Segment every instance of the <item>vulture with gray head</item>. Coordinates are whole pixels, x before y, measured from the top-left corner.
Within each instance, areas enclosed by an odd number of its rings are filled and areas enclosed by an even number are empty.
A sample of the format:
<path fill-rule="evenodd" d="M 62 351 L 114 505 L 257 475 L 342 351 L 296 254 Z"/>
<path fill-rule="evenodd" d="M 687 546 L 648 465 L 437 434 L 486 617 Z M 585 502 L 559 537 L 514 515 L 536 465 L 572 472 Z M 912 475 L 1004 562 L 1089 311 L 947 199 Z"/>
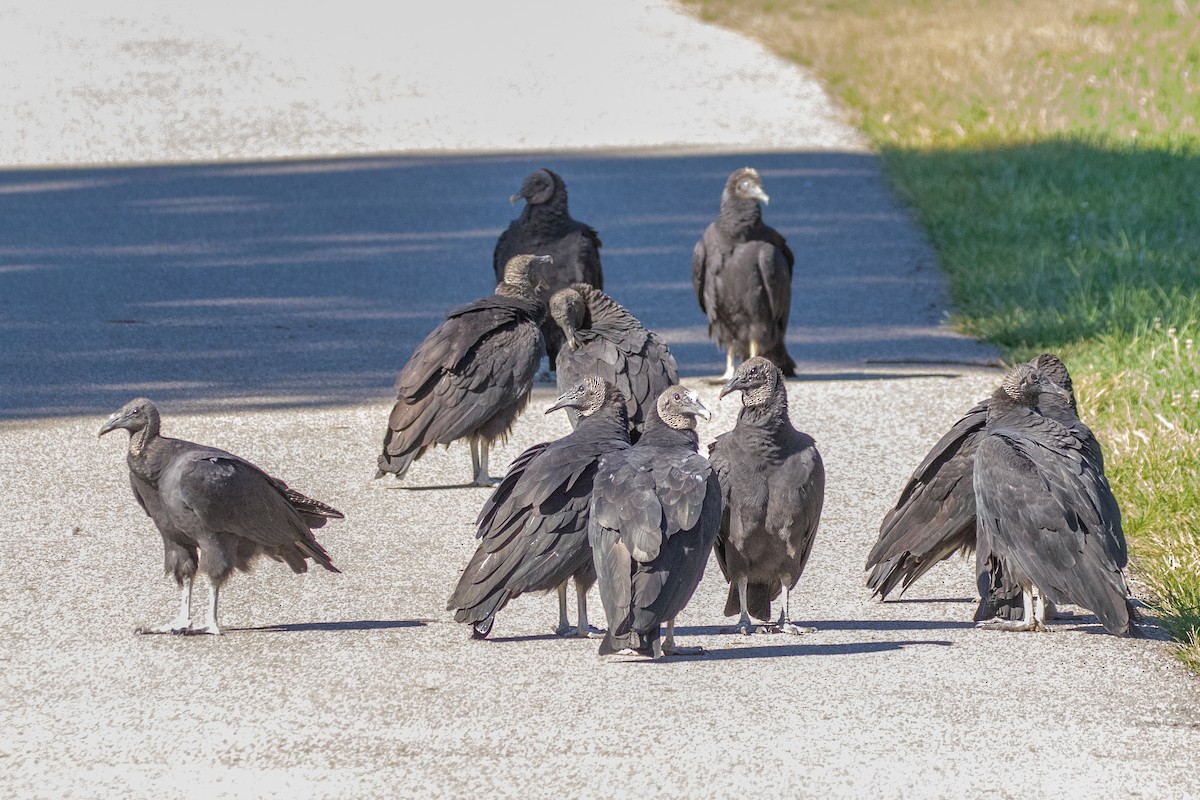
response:
<path fill-rule="evenodd" d="M 1041 394 L 1056 394 L 1066 403 L 1067 393 L 1031 364 L 1021 364 L 1011 371 L 990 398 L 985 433 L 975 452 L 974 483 L 978 524 L 977 571 L 985 572 L 984 561 L 990 557 L 998 563 L 1005 580 L 1022 588 L 1023 619 L 982 621 L 981 627 L 1006 630 L 1044 630 L 1047 602 L 1075 604 L 1091 610 L 1110 633 L 1130 636 L 1132 611 L 1123 571 L 1128 559 L 1118 506 L 1102 470 L 1096 462 L 1082 423 L 1066 425 L 1037 411 Z"/>
<path fill-rule="evenodd" d="M 694 288 L 701 308 L 707 316 L 710 334 L 728 354 L 724 381 L 732 378 L 735 365 L 748 357 L 759 356 L 769 359 L 787 376 L 795 375 L 795 365 L 786 348 L 785 340 L 790 311 L 794 256 L 782 235 L 763 222 L 759 202 L 769 202 L 759 174 L 752 168 L 741 168 L 730 175 L 724 187 L 717 219 L 708 226 L 693 252 L 692 273 Z"/>
<path fill-rule="evenodd" d="M 721 392 L 721 396 L 741 390 L 743 406 L 733 429 L 717 437 L 708 450 L 722 489 L 724 512 L 714 552 L 730 587 L 724 611 L 726 616 L 740 614 L 736 630 L 748 635 L 755 629 L 750 616 L 769 622 L 771 600 L 783 595 L 778 621 L 766 631 L 800 634 L 815 630 L 797 626 L 790 619 L 789 596 L 803 572 L 810 555 L 823 507 L 825 476 L 823 462 L 812 437 L 795 429 L 789 418 L 786 386 L 780 370 L 767 359 L 756 357 L 742 362 Z"/>
<path fill-rule="evenodd" d="M 569 213 L 567 187 L 562 178 L 551 170 L 542 168 L 534 171 L 526 177 L 518 192 L 510 198 L 512 203 L 524 198 L 526 204 L 519 218 L 511 222 L 496 242 L 493 258 L 497 281 L 501 278 L 504 265 L 514 254 L 531 253 L 551 256 L 554 261 L 537 268 L 533 274 L 534 284 L 544 286 L 542 298 L 547 299 L 556 291 L 575 283 L 585 283 L 603 290 L 603 275 L 599 251 L 602 242 L 593 228 L 572 218 Z M 556 356 L 563 342 L 562 334 L 552 321 L 547 320 L 543 327 L 550 367 L 554 370 Z"/>
<path fill-rule="evenodd" d="M 603 455 L 629 446 L 625 400 L 615 386 L 593 375 L 561 395 L 545 412 L 572 408 L 580 417 L 577 427 L 568 435 L 556 441 L 534 445 L 518 456 L 477 517 L 479 546 L 462 574 L 448 604 L 458 622 L 472 624 L 474 638 L 485 638 L 490 632 L 497 613 L 512 599 L 526 592 L 558 590 L 559 610 L 558 635 L 589 636 L 585 596 L 596 578 L 588 536 L 589 503 L 598 462 Z M 577 597 L 578 627 L 569 628 L 566 611 L 567 579 L 574 578 Z"/>
<path fill-rule="evenodd" d="M 560 392 L 577 384 L 586 376 L 597 375 L 613 383 L 624 396 L 631 429 L 631 440 L 636 441 L 644 427 L 646 418 L 661 392 L 678 381 L 678 367 L 666 344 L 639 322 L 633 315 L 603 292 L 587 284 L 578 283 L 557 292 L 550 298 L 550 315 L 563 333 L 566 345 L 558 351 L 556 375 Z M 580 415 L 568 409 L 568 415 L 574 425 Z"/>
<path fill-rule="evenodd" d="M 608 627 L 599 654 L 636 653 L 658 658 L 665 654 L 689 655 L 704 652 L 698 648 L 678 648 L 674 641 L 674 619 L 690 599 L 700 581 L 721 522 L 721 488 L 709 461 L 697 452 L 696 416 L 711 417 L 694 391 L 675 384 L 662 393 L 639 441 L 631 447 L 603 455 L 593 487 L 589 536 Z M 667 622 L 666 641 L 660 640 L 661 624 Z"/>
<path fill-rule="evenodd" d="M 138 628 L 137 633 L 222 633 L 218 623 L 219 590 L 235 569 L 246 571 L 260 554 L 287 564 L 296 573 L 307 572 L 309 558 L 330 572 L 339 572 L 312 533 L 329 519 L 343 519 L 339 510 L 301 494 L 248 461 L 219 449 L 160 435 L 160 414 L 150 399 L 136 398 L 109 417 L 99 432 L 101 436 L 123 427 L 130 435 L 127 460 L 134 497 L 156 525 L 164 543 L 164 572 L 173 576 L 183 592 L 178 616 L 165 624 Z M 205 574 L 211 586 L 205 625 L 198 627 L 191 624 L 190 607 L 193 579 L 197 572 Z"/>
<path fill-rule="evenodd" d="M 883 599 L 899 586 L 901 594 L 931 568 L 957 552 L 968 553 L 976 549 L 976 511 L 973 478 L 975 451 L 982 438 L 991 400 L 985 399 L 972 408 L 935 444 L 906 483 L 894 508 L 885 516 L 865 567 L 870 573 L 866 584 Z M 1037 411 L 1070 427 L 1076 426 L 1092 460 L 1103 470 L 1099 444 L 1077 417 L 1072 381 L 1066 366 L 1056 355 L 1044 354 L 1029 362 L 1051 381 L 1064 389 L 1066 394 L 1041 393 L 1037 400 Z M 979 574 L 980 604 L 976 614 L 977 621 L 998 615 L 1012 619 L 1020 618 L 1023 609 L 1020 588 L 1002 578 L 999 565 L 985 558 L 988 568 Z"/>
<path fill-rule="evenodd" d="M 398 396 L 388 422 L 376 477 L 391 473 L 401 480 L 411 466 L 433 444 L 447 445 L 462 438 L 470 439 L 473 484 L 490 487 L 498 481 L 487 474 L 491 443 L 505 436 L 528 401 L 534 376 L 545 348 L 540 326 L 545 316 L 545 305 L 530 279 L 534 266 L 550 262 L 548 257 L 527 255 L 512 256 L 494 294 L 453 310 L 416 349 L 395 383 Z"/>

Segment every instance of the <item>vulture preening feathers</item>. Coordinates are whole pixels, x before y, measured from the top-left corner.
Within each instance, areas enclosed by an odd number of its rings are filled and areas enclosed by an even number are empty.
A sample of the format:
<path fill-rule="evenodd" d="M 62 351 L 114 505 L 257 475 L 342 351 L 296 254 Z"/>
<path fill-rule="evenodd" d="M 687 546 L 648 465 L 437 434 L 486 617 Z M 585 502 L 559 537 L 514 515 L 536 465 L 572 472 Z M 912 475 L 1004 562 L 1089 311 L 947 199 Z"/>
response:
<path fill-rule="evenodd" d="M 549 263 L 549 257 L 524 254 L 509 258 L 503 278 L 492 295 L 455 309 L 418 346 L 396 380 L 397 400 L 389 417 L 376 477 L 391 473 L 399 479 L 432 444 L 447 445 L 461 438 L 470 439 L 473 484 L 492 486 L 497 482 L 487 474 L 490 444 L 506 435 L 525 406 L 545 347 L 541 329 L 546 307 L 530 280 L 534 265 Z"/>
<path fill-rule="evenodd" d="M 759 174 L 752 168 L 741 168 L 730 175 L 724 187 L 717 219 L 708 226 L 693 252 L 692 271 L 694 289 L 701 308 L 707 316 L 710 334 L 727 353 L 726 381 L 732 377 L 735 364 L 748 357 L 759 356 L 769 359 L 787 376 L 795 375 L 795 365 L 786 348 L 785 339 L 790 310 L 794 257 L 783 236 L 763 222 L 759 202 L 768 202 Z"/>
<path fill-rule="evenodd" d="M 721 528 L 715 549 L 719 565 L 730 584 L 724 615 L 740 614 L 736 630 L 748 634 L 753 631 L 752 616 L 764 621 L 770 620 L 770 602 L 782 593 L 783 599 L 778 621 L 766 630 L 798 634 L 813 631 L 796 626 L 789 617 L 789 594 L 801 577 L 811 552 L 823 505 L 825 482 L 824 465 L 812 437 L 796 430 L 789 419 L 786 385 L 779 369 L 768 360 L 757 356 L 741 363 L 720 394 L 741 390 L 743 406 L 734 429 L 717 437 L 709 447 L 710 459 L 720 481 L 724 501 Z"/>
<path fill-rule="evenodd" d="M 175 578 L 182 591 L 181 607 L 176 618 L 164 624 L 139 628 L 138 633 L 222 633 L 218 623 L 218 591 L 235 569 L 247 571 L 257 556 L 264 555 L 287 564 L 296 573 L 307 572 L 309 558 L 331 572 L 339 572 L 312 533 L 329 519 L 343 519 L 340 511 L 297 492 L 250 462 L 219 449 L 161 435 L 159 410 L 149 399 L 136 398 L 109 417 L 99 432 L 101 436 L 122 427 L 130 433 L 127 460 L 134 497 L 159 529 L 164 545 L 164 570 Z M 189 615 L 193 577 L 201 571 L 210 582 L 209 606 L 204 626 L 193 626 Z"/>
<path fill-rule="evenodd" d="M 458 622 L 473 624 L 473 637 L 485 638 L 491 630 L 496 615 L 510 600 L 526 592 L 559 590 L 559 635 L 588 636 L 586 594 L 596 577 L 588 536 L 589 505 L 599 457 L 629 446 L 625 400 L 612 384 L 594 375 L 562 394 L 546 413 L 562 408 L 574 409 L 581 417 L 576 429 L 560 440 L 534 445 L 519 455 L 480 512 L 477 520 L 479 545 L 462 574 L 448 604 Z M 571 577 L 575 582 L 579 614 L 577 628 L 571 629 L 566 618 L 566 582 Z"/>

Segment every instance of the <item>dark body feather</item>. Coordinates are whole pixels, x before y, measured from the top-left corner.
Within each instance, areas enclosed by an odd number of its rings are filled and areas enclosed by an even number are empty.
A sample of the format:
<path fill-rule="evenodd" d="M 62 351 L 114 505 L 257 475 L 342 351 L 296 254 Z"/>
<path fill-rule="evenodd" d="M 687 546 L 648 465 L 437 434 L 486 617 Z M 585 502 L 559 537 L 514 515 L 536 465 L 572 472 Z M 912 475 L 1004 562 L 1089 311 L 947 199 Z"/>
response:
<path fill-rule="evenodd" d="M 330 518 L 340 519 L 343 515 L 332 507 L 301 494 L 253 464 L 228 452 L 188 441 L 160 436 L 160 416 L 152 401 L 138 397 L 112 416 L 101 430 L 101 435 L 121 427 L 131 432 L 127 458 L 133 495 L 161 533 L 164 546 L 164 570 L 189 592 L 192 578 L 199 571 L 209 579 L 215 592 L 235 570 L 248 570 L 256 557 L 264 555 L 287 564 L 296 573 L 307 572 L 309 558 L 331 572 L 339 572 L 312 533 Z M 218 633 L 213 602 L 209 632 Z"/>
<path fill-rule="evenodd" d="M 573 432 L 556 441 L 534 445 L 519 455 L 477 516 L 478 546 L 448 602 L 448 609 L 455 611 L 455 621 L 472 624 L 478 638 L 488 635 L 496 614 L 512 599 L 523 593 L 552 590 L 572 578 L 583 595 L 596 579 L 588 537 L 589 505 L 598 462 L 603 455 L 629 446 L 624 397 L 610 384 L 595 378 L 563 394 L 550 410 L 569 406 L 585 413 Z M 586 635 L 586 620 L 580 620 L 581 635 Z"/>
<path fill-rule="evenodd" d="M 929 452 L 905 484 L 895 506 L 886 515 L 865 567 L 870 573 L 866 582 L 874 593 L 884 598 L 899 586 L 902 593 L 933 566 L 957 552 L 968 553 L 976 550 L 976 511 L 973 475 L 976 449 L 983 436 L 991 399 L 985 399 L 960 418 Z M 1099 444 L 1077 417 L 1071 377 L 1062 361 L 1052 354 L 1044 354 L 1029 362 L 1067 393 L 1067 397 L 1043 392 L 1037 399 L 1037 411 L 1070 427 L 1077 427 L 1091 459 L 1104 469 Z M 988 567 L 978 575 L 980 603 L 976 613 L 977 621 L 999 615 L 1013 620 L 1022 614 L 1020 587 L 1004 579 L 998 564 L 984 560 Z"/>
<path fill-rule="evenodd" d="M 625 650 L 660 654 L 660 624 L 672 621 L 688 602 L 699 583 L 720 525 L 722 491 L 710 463 L 697 453 L 698 439 L 693 427 L 684 427 L 680 419 L 701 412 L 708 415 L 693 393 L 676 385 L 664 392 L 639 441 L 631 447 L 602 456 L 593 490 L 589 536 L 609 628 L 599 650 L 602 655 Z M 669 413 L 663 413 L 668 404 L 675 403 Z"/>
<path fill-rule="evenodd" d="M 545 346 L 540 328 L 546 308 L 528 282 L 528 269 L 538 260 L 530 258 L 509 281 L 499 283 L 495 294 L 455 309 L 419 345 L 398 376 L 396 386 L 398 397 L 391 413 L 378 462 L 379 476 L 390 473 L 402 479 L 412 463 L 430 447 L 469 437 L 485 449 L 483 469 L 486 473 L 486 449 L 492 442 L 505 436 L 525 406 Z M 475 480 L 480 483 L 479 464 L 475 464 Z M 523 255 L 511 261 L 526 261 Z"/>
<path fill-rule="evenodd" d="M 718 436 L 710 446 L 710 459 L 723 491 L 723 513 L 720 533 L 715 547 L 718 563 L 730 585 L 724 615 L 747 614 L 763 621 L 770 620 L 770 602 L 796 586 L 811 553 L 823 505 L 825 482 L 824 465 L 812 437 L 795 429 L 789 418 L 786 387 L 778 368 L 766 359 L 754 358 L 741 363 L 721 395 L 741 389 L 744 402 L 734 429 Z M 739 581 L 746 581 L 746 607 L 741 606 L 738 588 Z M 789 624 L 786 599 L 779 625 Z"/>
<path fill-rule="evenodd" d="M 527 253 L 551 256 L 553 262 L 537 266 L 531 279 L 545 301 L 555 292 L 574 283 L 586 283 L 603 290 L 603 274 L 599 252 L 602 244 L 597 232 L 590 226 L 571 218 L 566 184 L 560 176 L 548 169 L 539 169 L 527 176 L 512 202 L 522 198 L 527 202 L 521 214 L 500 236 L 494 249 L 493 259 L 497 280 L 501 279 L 504 267 L 510 257 Z M 543 327 L 551 369 L 555 366 L 556 356 L 563 342 L 562 334 L 552 321 L 547 320 Z"/>
<path fill-rule="evenodd" d="M 1036 411 L 1037 392 L 1049 389 L 1035 368 L 1021 364 L 991 398 L 985 435 L 975 453 L 974 475 L 979 537 L 977 559 L 995 558 L 1005 578 L 1029 593 L 1033 588 L 1053 603 L 1072 603 L 1092 610 L 1109 632 L 1122 636 L 1131 633 L 1131 611 L 1123 570 L 1128 561 L 1118 504 L 1088 442 L 1091 433 L 1080 422 L 1069 426 Z M 1025 620 L 1032 625 L 1042 620 Z"/>
<path fill-rule="evenodd" d="M 717 219 L 708 226 L 693 252 L 692 275 L 697 299 L 708 320 L 709 332 L 734 361 L 740 362 L 752 354 L 768 358 L 787 376 L 795 375 L 795 365 L 786 348 L 785 340 L 790 311 L 794 255 L 781 234 L 763 222 L 759 200 L 766 198 L 757 173 L 747 168 L 735 171 L 729 178 L 724 189 Z"/>
<path fill-rule="evenodd" d="M 567 344 L 558 351 L 556 372 L 560 392 L 576 385 L 587 376 L 596 375 L 614 384 L 624 396 L 631 429 L 631 440 L 636 441 L 644 427 L 646 419 L 661 392 L 678 381 L 677 365 L 666 344 L 639 322 L 631 313 L 600 290 L 586 284 L 577 283 L 556 293 L 551 299 L 551 316 L 562 331 Z M 578 420 L 578 413 L 568 410 L 573 425 Z"/>

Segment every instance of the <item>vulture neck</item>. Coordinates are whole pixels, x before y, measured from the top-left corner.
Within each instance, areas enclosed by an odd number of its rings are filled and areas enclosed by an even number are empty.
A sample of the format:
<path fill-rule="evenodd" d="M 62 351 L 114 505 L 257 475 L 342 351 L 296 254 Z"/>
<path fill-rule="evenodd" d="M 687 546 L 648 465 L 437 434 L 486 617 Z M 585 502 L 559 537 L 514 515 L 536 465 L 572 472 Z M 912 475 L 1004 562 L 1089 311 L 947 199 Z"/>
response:
<path fill-rule="evenodd" d="M 601 291 L 587 284 L 578 284 L 574 286 L 584 299 L 587 307 L 586 322 L 587 327 L 605 326 L 610 327 L 632 327 L 627 324 L 635 320 L 633 315 L 613 299 Z"/>
<path fill-rule="evenodd" d="M 686 448 L 694 453 L 699 451 L 699 438 L 694 428 L 674 428 L 664 422 L 655 411 L 650 415 L 641 438 L 637 441 L 637 446 L 679 447 Z"/>
<path fill-rule="evenodd" d="M 495 289 L 495 294 L 504 297 L 527 301 L 538 304 L 543 314 L 545 310 L 545 303 L 540 299 L 538 294 L 531 284 L 516 284 L 505 282 L 500 282 Z"/>
<path fill-rule="evenodd" d="M 788 402 L 785 387 L 778 386 L 771 390 L 770 395 L 751 405 L 744 405 L 739 414 L 739 425 L 743 422 L 749 426 L 771 432 L 793 428 L 788 415 Z"/>
<path fill-rule="evenodd" d="M 719 230 L 729 236 L 735 238 L 740 234 L 744 234 L 761 222 L 761 209 L 757 200 L 738 197 L 728 194 L 723 197 L 716 223 Z"/>
<path fill-rule="evenodd" d="M 147 461 L 149 452 L 154 443 L 160 439 L 160 419 L 155 415 L 149 415 L 144 427 L 130 433 L 128 460 L 131 469 L 147 479 L 153 479 L 154 476 L 147 474 L 145 463 Z"/>
<path fill-rule="evenodd" d="M 998 388 L 992 395 L 989 402 L 986 427 L 990 430 L 1005 419 L 1015 414 L 1036 414 L 1035 410 L 1024 403 L 1018 401 L 1013 398 L 1002 388 Z"/>
<path fill-rule="evenodd" d="M 550 199 L 543 203 L 533 204 L 527 204 L 522 213 L 522 221 L 527 228 L 537 234 L 544 234 L 551 235 L 556 234 L 568 226 L 571 220 L 566 199 L 561 192 L 556 192 Z"/>
<path fill-rule="evenodd" d="M 623 402 L 617 402 L 614 398 L 606 397 L 603 405 L 594 413 L 585 417 L 581 417 L 576 428 L 571 435 L 582 437 L 595 441 L 618 439 L 628 442 L 629 436 L 629 428 L 627 411 Z"/>

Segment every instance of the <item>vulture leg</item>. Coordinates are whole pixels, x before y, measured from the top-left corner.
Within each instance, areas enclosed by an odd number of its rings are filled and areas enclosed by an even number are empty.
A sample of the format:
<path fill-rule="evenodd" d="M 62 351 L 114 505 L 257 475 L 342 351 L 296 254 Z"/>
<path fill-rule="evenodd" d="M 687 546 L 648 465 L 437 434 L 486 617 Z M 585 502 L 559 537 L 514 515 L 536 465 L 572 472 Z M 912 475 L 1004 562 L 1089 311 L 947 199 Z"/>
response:
<path fill-rule="evenodd" d="M 1023 617 L 1019 620 L 1012 620 L 994 619 L 977 623 L 976 627 L 992 630 L 1023 632 L 1028 631 L 1043 631 L 1048 630 L 1045 624 L 1045 604 L 1040 592 L 1036 587 L 1031 587 L 1022 592 L 1023 606 Z"/>
<path fill-rule="evenodd" d="M 779 619 L 774 627 L 777 632 L 795 635 L 801 635 L 813 633 L 817 630 L 812 627 L 802 627 L 795 624 L 790 620 L 789 605 L 789 600 L 790 592 L 786 579 L 782 582 L 782 606 Z"/>
<path fill-rule="evenodd" d="M 734 354 L 734 349 L 732 345 L 727 348 L 727 363 L 725 372 L 720 379 L 723 382 L 727 382 L 732 379 L 735 371 Z"/>
<path fill-rule="evenodd" d="M 701 647 L 680 647 L 675 644 L 674 633 L 674 619 L 667 620 L 665 641 L 656 638 L 654 645 L 655 659 L 665 655 L 704 655 L 706 651 Z"/>
<path fill-rule="evenodd" d="M 193 580 L 192 576 L 188 576 L 183 579 L 181 590 L 181 602 L 180 609 L 176 617 L 169 622 L 161 625 L 139 627 L 134 631 L 138 634 L 152 634 L 169 633 L 176 634 L 188 632 L 191 628 L 190 615 L 190 608 L 192 585 Z"/>
<path fill-rule="evenodd" d="M 754 625 L 749 616 L 747 606 L 747 598 L 748 576 L 742 576 L 737 579 L 737 587 L 741 612 L 737 624 L 730 628 L 723 629 L 723 632 L 730 633 L 740 633 L 744 635 L 751 635 L 754 631 Z"/>
<path fill-rule="evenodd" d="M 219 635 L 223 633 L 217 622 L 218 610 L 218 605 L 220 584 L 210 577 L 209 579 L 210 589 L 209 600 L 205 624 L 203 627 L 193 628 L 191 632 L 196 633 Z"/>
<path fill-rule="evenodd" d="M 757 357 L 759 353 L 759 347 L 757 341 L 752 339 L 749 343 L 749 357 L 752 358 Z"/>
<path fill-rule="evenodd" d="M 502 479 L 491 477 L 488 473 L 489 465 L 490 445 L 486 440 L 478 437 L 472 437 L 471 442 L 472 454 L 473 482 L 475 486 L 494 487 L 500 483 Z"/>
<path fill-rule="evenodd" d="M 567 636 L 571 635 L 575 632 L 569 624 L 566 608 L 567 584 L 566 580 L 556 588 L 558 602 L 559 616 L 558 625 L 554 632 L 558 636 Z"/>
<path fill-rule="evenodd" d="M 598 638 L 602 636 L 603 631 L 590 626 L 588 622 L 587 611 L 587 589 L 580 583 L 578 579 L 574 579 L 575 584 L 577 603 L 577 614 L 578 626 L 575 632 L 575 636 L 582 638 Z"/>

